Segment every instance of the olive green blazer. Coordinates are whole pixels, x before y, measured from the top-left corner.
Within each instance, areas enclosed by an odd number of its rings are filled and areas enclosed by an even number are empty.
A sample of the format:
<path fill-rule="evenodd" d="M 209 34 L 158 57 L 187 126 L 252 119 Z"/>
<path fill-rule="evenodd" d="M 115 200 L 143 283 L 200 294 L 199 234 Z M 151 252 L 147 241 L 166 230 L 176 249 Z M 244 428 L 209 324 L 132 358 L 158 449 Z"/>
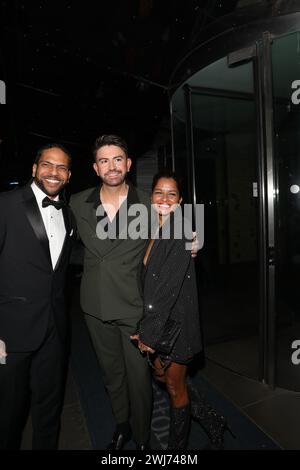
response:
<path fill-rule="evenodd" d="M 100 186 L 72 195 L 70 205 L 76 219 L 78 234 L 84 246 L 84 263 L 81 287 L 81 305 L 84 312 L 106 321 L 125 318 L 141 318 L 143 311 L 143 304 L 138 284 L 139 269 L 147 242 L 146 234 L 143 239 L 123 239 L 119 237 L 113 240 L 109 239 L 99 239 L 96 230 L 98 220 L 96 214 L 97 208 L 100 204 L 99 194 Z M 129 190 L 127 200 L 129 209 L 134 204 L 140 203 L 145 205 L 149 214 L 150 202 L 149 194 L 136 188 L 129 184 Z M 135 218 L 129 215 L 126 229 Z"/>

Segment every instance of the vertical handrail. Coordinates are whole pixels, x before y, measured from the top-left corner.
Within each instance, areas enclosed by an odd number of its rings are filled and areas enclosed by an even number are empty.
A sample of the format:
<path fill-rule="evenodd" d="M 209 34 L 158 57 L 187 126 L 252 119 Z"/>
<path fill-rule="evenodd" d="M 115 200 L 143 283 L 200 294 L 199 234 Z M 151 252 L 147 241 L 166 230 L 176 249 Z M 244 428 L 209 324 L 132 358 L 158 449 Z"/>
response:
<path fill-rule="evenodd" d="M 169 96 L 169 102 L 170 120 L 170 124 L 171 140 L 171 144 L 172 162 L 172 171 L 175 171 L 175 145 L 174 138 L 175 140 L 174 129 L 174 119 L 172 102 Z"/>
<path fill-rule="evenodd" d="M 267 353 L 266 349 L 267 341 L 267 334 L 268 298 L 268 279 L 267 272 L 268 268 L 267 233 L 267 208 L 266 204 L 267 196 L 267 191 L 265 175 L 266 174 L 265 147 L 264 119 L 263 78 L 263 71 L 262 58 L 260 54 L 260 44 L 256 42 L 256 53 L 253 62 L 253 71 L 256 113 L 257 117 L 256 123 L 257 125 L 257 148 L 258 156 L 257 160 L 258 166 L 258 199 L 259 203 L 258 222 L 258 236 L 259 274 L 259 380 L 267 382 Z"/>
<path fill-rule="evenodd" d="M 191 91 L 190 86 L 186 85 L 183 87 L 185 96 L 186 122 L 186 131 L 187 143 L 188 165 L 188 187 L 192 189 L 190 194 L 192 203 L 195 211 L 197 201 L 196 196 L 195 171 L 195 157 L 194 150 L 193 127 L 192 107 L 191 96 Z"/>
<path fill-rule="evenodd" d="M 266 169 L 266 195 L 267 217 L 267 265 L 267 283 L 268 299 L 266 323 L 266 334 L 267 338 L 266 345 L 266 366 L 265 373 L 266 383 L 273 388 L 275 387 L 275 362 L 276 356 L 275 352 L 276 336 L 275 292 L 275 195 L 274 160 L 274 142 L 273 138 L 274 132 L 273 101 L 272 67 L 271 52 L 271 34 L 266 31 L 263 35 L 263 84 L 264 108 L 265 155 Z"/>

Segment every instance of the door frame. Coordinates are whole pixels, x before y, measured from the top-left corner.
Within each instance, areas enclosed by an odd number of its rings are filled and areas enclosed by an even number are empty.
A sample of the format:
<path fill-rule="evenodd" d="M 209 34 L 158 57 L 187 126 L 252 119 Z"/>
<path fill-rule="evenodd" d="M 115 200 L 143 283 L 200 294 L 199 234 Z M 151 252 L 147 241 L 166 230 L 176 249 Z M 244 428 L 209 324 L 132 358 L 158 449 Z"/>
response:
<path fill-rule="evenodd" d="M 245 50 L 249 55 L 246 60 L 252 62 L 254 93 L 254 98 L 256 113 L 257 160 L 258 196 L 259 201 L 258 218 L 258 233 L 259 287 L 259 322 L 258 327 L 259 333 L 259 362 L 258 379 L 272 388 L 275 387 L 276 356 L 275 352 L 276 336 L 275 283 L 275 205 L 274 195 L 275 187 L 273 128 L 273 98 L 271 52 L 272 35 L 268 32 L 264 32 L 261 39 Z M 193 94 L 210 95 L 235 99 L 253 99 L 253 94 L 232 91 L 191 86 L 187 82 L 183 87 L 186 117 L 186 137 L 187 153 L 188 183 L 190 200 L 195 207 L 197 203 L 194 144 L 193 137 L 193 125 L 192 102 Z M 241 62 L 246 61 L 242 50 L 238 50 L 233 53 L 241 58 Z M 174 166 L 176 161 L 173 156 Z"/>

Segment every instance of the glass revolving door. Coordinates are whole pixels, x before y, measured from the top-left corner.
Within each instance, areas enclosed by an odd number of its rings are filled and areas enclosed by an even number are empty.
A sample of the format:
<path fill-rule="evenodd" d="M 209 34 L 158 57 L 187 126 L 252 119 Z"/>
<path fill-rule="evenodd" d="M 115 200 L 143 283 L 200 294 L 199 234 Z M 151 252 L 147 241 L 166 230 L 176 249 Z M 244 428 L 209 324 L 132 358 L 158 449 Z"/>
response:
<path fill-rule="evenodd" d="M 222 59 L 198 73 L 185 89 L 187 107 L 186 111 L 190 119 L 190 145 L 192 149 L 192 168 L 188 173 L 194 173 L 196 202 L 205 204 L 205 242 L 197 260 L 199 271 L 199 285 L 201 294 L 204 335 L 206 345 L 205 352 L 208 358 L 236 371 L 254 378 L 259 378 L 260 350 L 259 346 L 260 326 L 259 252 L 258 242 L 259 240 L 258 167 L 256 105 L 253 80 L 253 65 L 251 61 L 233 68 L 228 67 L 226 59 Z"/>

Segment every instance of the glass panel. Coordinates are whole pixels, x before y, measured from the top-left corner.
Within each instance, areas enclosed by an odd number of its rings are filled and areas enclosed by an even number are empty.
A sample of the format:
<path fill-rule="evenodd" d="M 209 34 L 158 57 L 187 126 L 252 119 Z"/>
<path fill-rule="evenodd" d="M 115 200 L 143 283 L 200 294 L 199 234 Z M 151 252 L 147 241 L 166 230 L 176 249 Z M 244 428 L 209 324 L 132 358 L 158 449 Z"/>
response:
<path fill-rule="evenodd" d="M 293 82 L 300 79 L 300 33 L 295 33 L 278 39 L 273 42 L 272 49 L 273 78 L 274 92 L 275 146 L 276 194 L 276 289 L 277 345 L 277 384 L 286 388 L 300 390 L 300 381 L 299 366 L 292 363 L 292 344 L 294 340 L 300 340 L 300 316 L 299 312 L 300 298 L 299 280 L 300 276 L 300 103 L 299 85 Z"/>
<path fill-rule="evenodd" d="M 204 335 L 206 346 L 206 357 L 238 372 L 258 379 L 259 371 L 259 272 L 258 249 L 258 208 L 257 145 L 252 63 L 244 64 L 229 70 L 224 59 L 222 71 L 218 61 L 218 87 L 210 87 L 209 94 L 202 88 L 193 89 L 192 102 L 192 112 L 197 202 L 205 204 L 205 240 L 204 247 L 199 254 L 198 264 L 200 269 L 200 286 Z M 209 75 L 205 69 L 204 74 L 206 87 L 209 82 Z M 212 77 L 217 75 L 212 64 L 209 69 Z M 198 82 L 203 86 L 201 79 L 202 72 L 198 72 Z"/>

